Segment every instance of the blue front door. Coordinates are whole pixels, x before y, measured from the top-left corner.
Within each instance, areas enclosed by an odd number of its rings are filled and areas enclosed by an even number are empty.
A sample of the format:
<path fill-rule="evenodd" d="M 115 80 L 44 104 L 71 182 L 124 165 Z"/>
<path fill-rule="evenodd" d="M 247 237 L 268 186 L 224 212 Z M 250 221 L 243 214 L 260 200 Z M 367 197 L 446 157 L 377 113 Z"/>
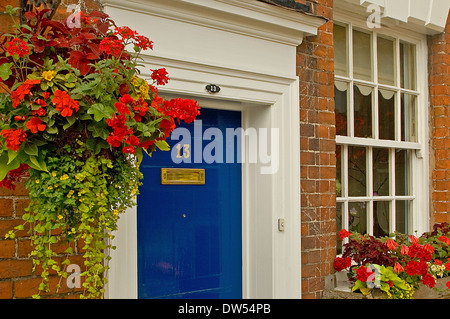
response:
<path fill-rule="evenodd" d="M 138 252 L 138 298 L 184 298 L 209 299 L 242 298 L 242 242 L 241 219 L 241 164 L 236 160 L 226 162 L 226 152 L 238 153 L 238 142 L 226 140 L 226 128 L 241 128 L 241 112 L 202 109 L 195 123 L 179 125 L 185 129 L 177 132 L 189 134 L 167 140 L 173 151 L 155 151 L 150 158 L 146 155 L 140 167 L 144 177 L 137 202 Z M 162 184 L 161 173 L 162 168 L 179 168 L 204 169 L 204 184 L 188 185 L 172 185 Z M 222 132 L 222 136 L 208 134 L 202 135 L 209 128 L 214 129 L 207 132 Z M 230 145 L 234 145 L 234 149 L 230 149 Z"/>

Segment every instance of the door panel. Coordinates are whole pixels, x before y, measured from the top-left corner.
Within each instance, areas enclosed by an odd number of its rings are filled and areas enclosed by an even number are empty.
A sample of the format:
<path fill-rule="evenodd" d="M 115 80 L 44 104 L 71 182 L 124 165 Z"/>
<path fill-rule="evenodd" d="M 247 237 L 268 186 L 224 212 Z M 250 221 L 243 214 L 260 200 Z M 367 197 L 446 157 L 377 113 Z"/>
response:
<path fill-rule="evenodd" d="M 138 298 L 242 298 L 242 247 L 241 212 L 242 208 L 241 189 L 241 164 L 236 161 L 232 163 L 209 163 L 208 157 L 202 157 L 201 163 L 198 156 L 194 159 L 194 154 L 200 154 L 198 148 L 212 155 L 221 154 L 219 145 L 223 147 L 223 162 L 225 162 L 225 143 L 229 148 L 233 143 L 235 155 L 239 146 L 236 140 L 226 142 L 226 128 L 241 128 L 241 113 L 234 111 L 211 110 L 203 108 L 197 119 L 196 126 L 201 122 L 202 133 L 209 128 L 220 128 L 223 139 L 216 135 L 210 140 L 202 140 L 202 136 L 194 136 L 194 123 L 178 125 L 190 131 L 190 140 L 183 135 L 183 140 L 167 140 L 175 154 L 187 161 L 175 165 L 171 158 L 172 152 L 155 151 L 150 158 L 146 155 L 140 167 L 144 177 L 137 202 L 138 242 Z M 192 168 L 205 170 L 205 183 L 201 185 L 161 185 L 161 168 Z"/>

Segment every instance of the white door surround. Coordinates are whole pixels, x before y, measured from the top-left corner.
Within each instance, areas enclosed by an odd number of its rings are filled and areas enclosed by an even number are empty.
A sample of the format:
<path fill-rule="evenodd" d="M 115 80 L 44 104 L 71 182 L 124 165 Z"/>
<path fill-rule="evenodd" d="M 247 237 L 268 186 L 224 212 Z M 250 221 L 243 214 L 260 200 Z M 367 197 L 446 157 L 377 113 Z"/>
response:
<path fill-rule="evenodd" d="M 154 50 L 144 57 L 142 77 L 149 77 L 150 69 L 166 67 L 170 78 L 169 84 L 160 88 L 160 93 L 169 96 L 178 96 L 196 99 L 202 107 L 237 110 L 242 111 L 242 129 L 254 128 L 278 129 L 279 133 L 279 144 L 268 146 L 272 150 L 279 148 L 279 168 L 275 174 L 262 174 L 267 163 L 243 163 L 242 190 L 243 208 L 243 298 L 301 298 L 300 193 L 299 83 L 296 74 L 296 47 L 302 42 L 303 36 L 315 34 L 325 20 L 309 15 L 254 0 L 103 0 L 105 12 L 120 26 L 126 25 L 154 41 Z M 137 298 L 137 253 L 136 206 L 121 216 L 114 244 L 118 248 L 111 252 L 111 257 L 106 298 Z M 220 85 L 221 91 L 212 95 L 204 88 L 209 84 Z M 285 219 L 285 231 L 278 231 L 278 219 Z"/>

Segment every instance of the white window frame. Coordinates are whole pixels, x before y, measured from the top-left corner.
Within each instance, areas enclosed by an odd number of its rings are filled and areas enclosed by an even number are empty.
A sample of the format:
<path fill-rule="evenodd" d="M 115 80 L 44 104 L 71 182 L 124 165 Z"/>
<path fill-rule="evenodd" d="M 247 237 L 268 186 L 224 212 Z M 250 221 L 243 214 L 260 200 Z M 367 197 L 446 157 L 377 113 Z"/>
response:
<path fill-rule="evenodd" d="M 348 136 L 336 136 L 336 144 L 341 146 L 341 172 L 348 172 L 347 161 L 342 160 L 347 156 L 347 146 L 367 146 L 366 169 L 368 177 L 367 186 L 370 190 L 373 184 L 372 177 L 373 173 L 372 152 L 373 147 L 388 148 L 390 157 L 390 184 L 395 186 L 395 174 L 393 164 L 393 160 L 395 149 L 411 150 L 410 154 L 410 181 L 411 189 L 408 196 L 373 196 L 351 197 L 343 192 L 337 199 L 337 205 L 342 205 L 342 224 L 336 227 L 348 229 L 348 204 L 352 202 L 368 202 L 367 219 L 367 233 L 373 235 L 373 201 L 383 200 L 395 203 L 394 199 L 413 201 L 409 232 L 420 234 L 429 229 L 429 190 L 428 127 L 428 87 L 427 64 L 427 43 L 426 36 L 404 28 L 396 27 L 368 29 L 365 18 L 335 7 L 334 16 L 334 23 L 347 26 L 347 52 L 348 76 L 335 75 L 335 80 L 347 82 L 349 90 L 347 101 L 348 106 L 347 113 L 347 123 L 353 123 L 353 96 L 351 87 L 355 84 L 365 85 L 373 88 L 373 108 L 372 112 L 373 134 L 374 138 L 365 138 L 355 137 L 351 124 L 348 128 Z M 400 89 L 400 72 L 395 72 L 396 84 L 392 86 L 378 83 L 377 52 L 377 34 L 394 38 L 395 44 L 396 56 L 399 56 L 400 40 L 416 45 L 416 90 Z M 401 100 L 401 93 L 408 93 L 416 96 L 416 136 L 417 142 L 406 142 L 400 140 L 400 120 L 396 121 L 396 140 L 381 140 L 375 135 L 378 125 L 378 88 L 396 91 L 396 114 L 400 114 Z M 352 62 L 353 58 L 352 41 L 352 28 L 366 31 L 371 33 L 372 49 L 372 71 L 373 81 L 366 81 L 353 79 Z M 389 233 L 395 229 L 395 205 L 390 204 Z M 348 185 L 348 178 L 347 174 L 342 174 L 343 184 Z M 394 61 L 396 71 L 400 69 L 398 61 Z"/>

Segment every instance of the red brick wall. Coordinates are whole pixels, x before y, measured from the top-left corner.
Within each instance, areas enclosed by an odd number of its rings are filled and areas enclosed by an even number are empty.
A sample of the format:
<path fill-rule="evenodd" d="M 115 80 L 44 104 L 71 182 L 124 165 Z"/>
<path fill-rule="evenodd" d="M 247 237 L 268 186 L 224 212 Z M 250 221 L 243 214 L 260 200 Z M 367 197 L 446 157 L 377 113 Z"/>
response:
<path fill-rule="evenodd" d="M 31 250 L 31 241 L 28 239 L 26 230 L 17 232 L 15 240 L 5 239 L 5 234 L 15 226 L 23 223 L 21 217 L 25 213 L 24 209 L 28 206 L 29 201 L 28 194 L 24 180 L 22 183 L 18 184 L 15 191 L 11 191 L 5 188 L 0 188 L 0 299 L 21 298 L 29 298 L 34 294 L 38 292 L 38 287 L 41 281 L 39 269 L 34 274 L 32 271 L 32 261 L 28 258 L 28 254 Z M 60 277 L 53 277 L 50 281 L 51 292 L 42 295 L 43 297 L 54 298 L 79 298 L 81 289 L 68 289 L 66 285 L 62 281 L 59 294 L 55 294 L 57 284 Z M 0 13 L 0 31 L 6 31 L 12 20 L 8 15 Z M 0 0 L 0 12 L 4 11 L 7 4 L 17 8 L 21 2 L 18 0 Z M 100 7 L 98 0 L 87 0 L 83 11 L 97 9 Z M 76 256 L 71 261 L 79 265 L 83 264 L 80 256 Z M 58 14 L 61 19 L 67 14 L 65 8 L 61 7 Z M 66 4 L 74 3 L 78 3 L 78 0 L 65 1 Z"/>
<path fill-rule="evenodd" d="M 306 37 L 297 50 L 297 74 L 300 79 L 300 105 L 301 191 L 301 202 L 302 266 L 302 298 L 309 299 L 321 299 L 324 288 L 325 277 L 334 272 L 332 264 L 336 253 L 336 209 L 335 178 L 336 170 L 335 147 L 334 79 L 334 62 L 332 8 L 333 4 L 332 0 L 319 0 L 315 1 L 302 1 L 311 6 L 313 12 L 330 20 L 320 27 L 317 36 Z"/>
<path fill-rule="evenodd" d="M 450 14 L 449 16 L 444 33 L 429 37 L 429 71 L 431 126 L 430 159 L 432 176 L 431 177 L 431 224 L 445 222 L 450 222 L 450 54 Z"/>

